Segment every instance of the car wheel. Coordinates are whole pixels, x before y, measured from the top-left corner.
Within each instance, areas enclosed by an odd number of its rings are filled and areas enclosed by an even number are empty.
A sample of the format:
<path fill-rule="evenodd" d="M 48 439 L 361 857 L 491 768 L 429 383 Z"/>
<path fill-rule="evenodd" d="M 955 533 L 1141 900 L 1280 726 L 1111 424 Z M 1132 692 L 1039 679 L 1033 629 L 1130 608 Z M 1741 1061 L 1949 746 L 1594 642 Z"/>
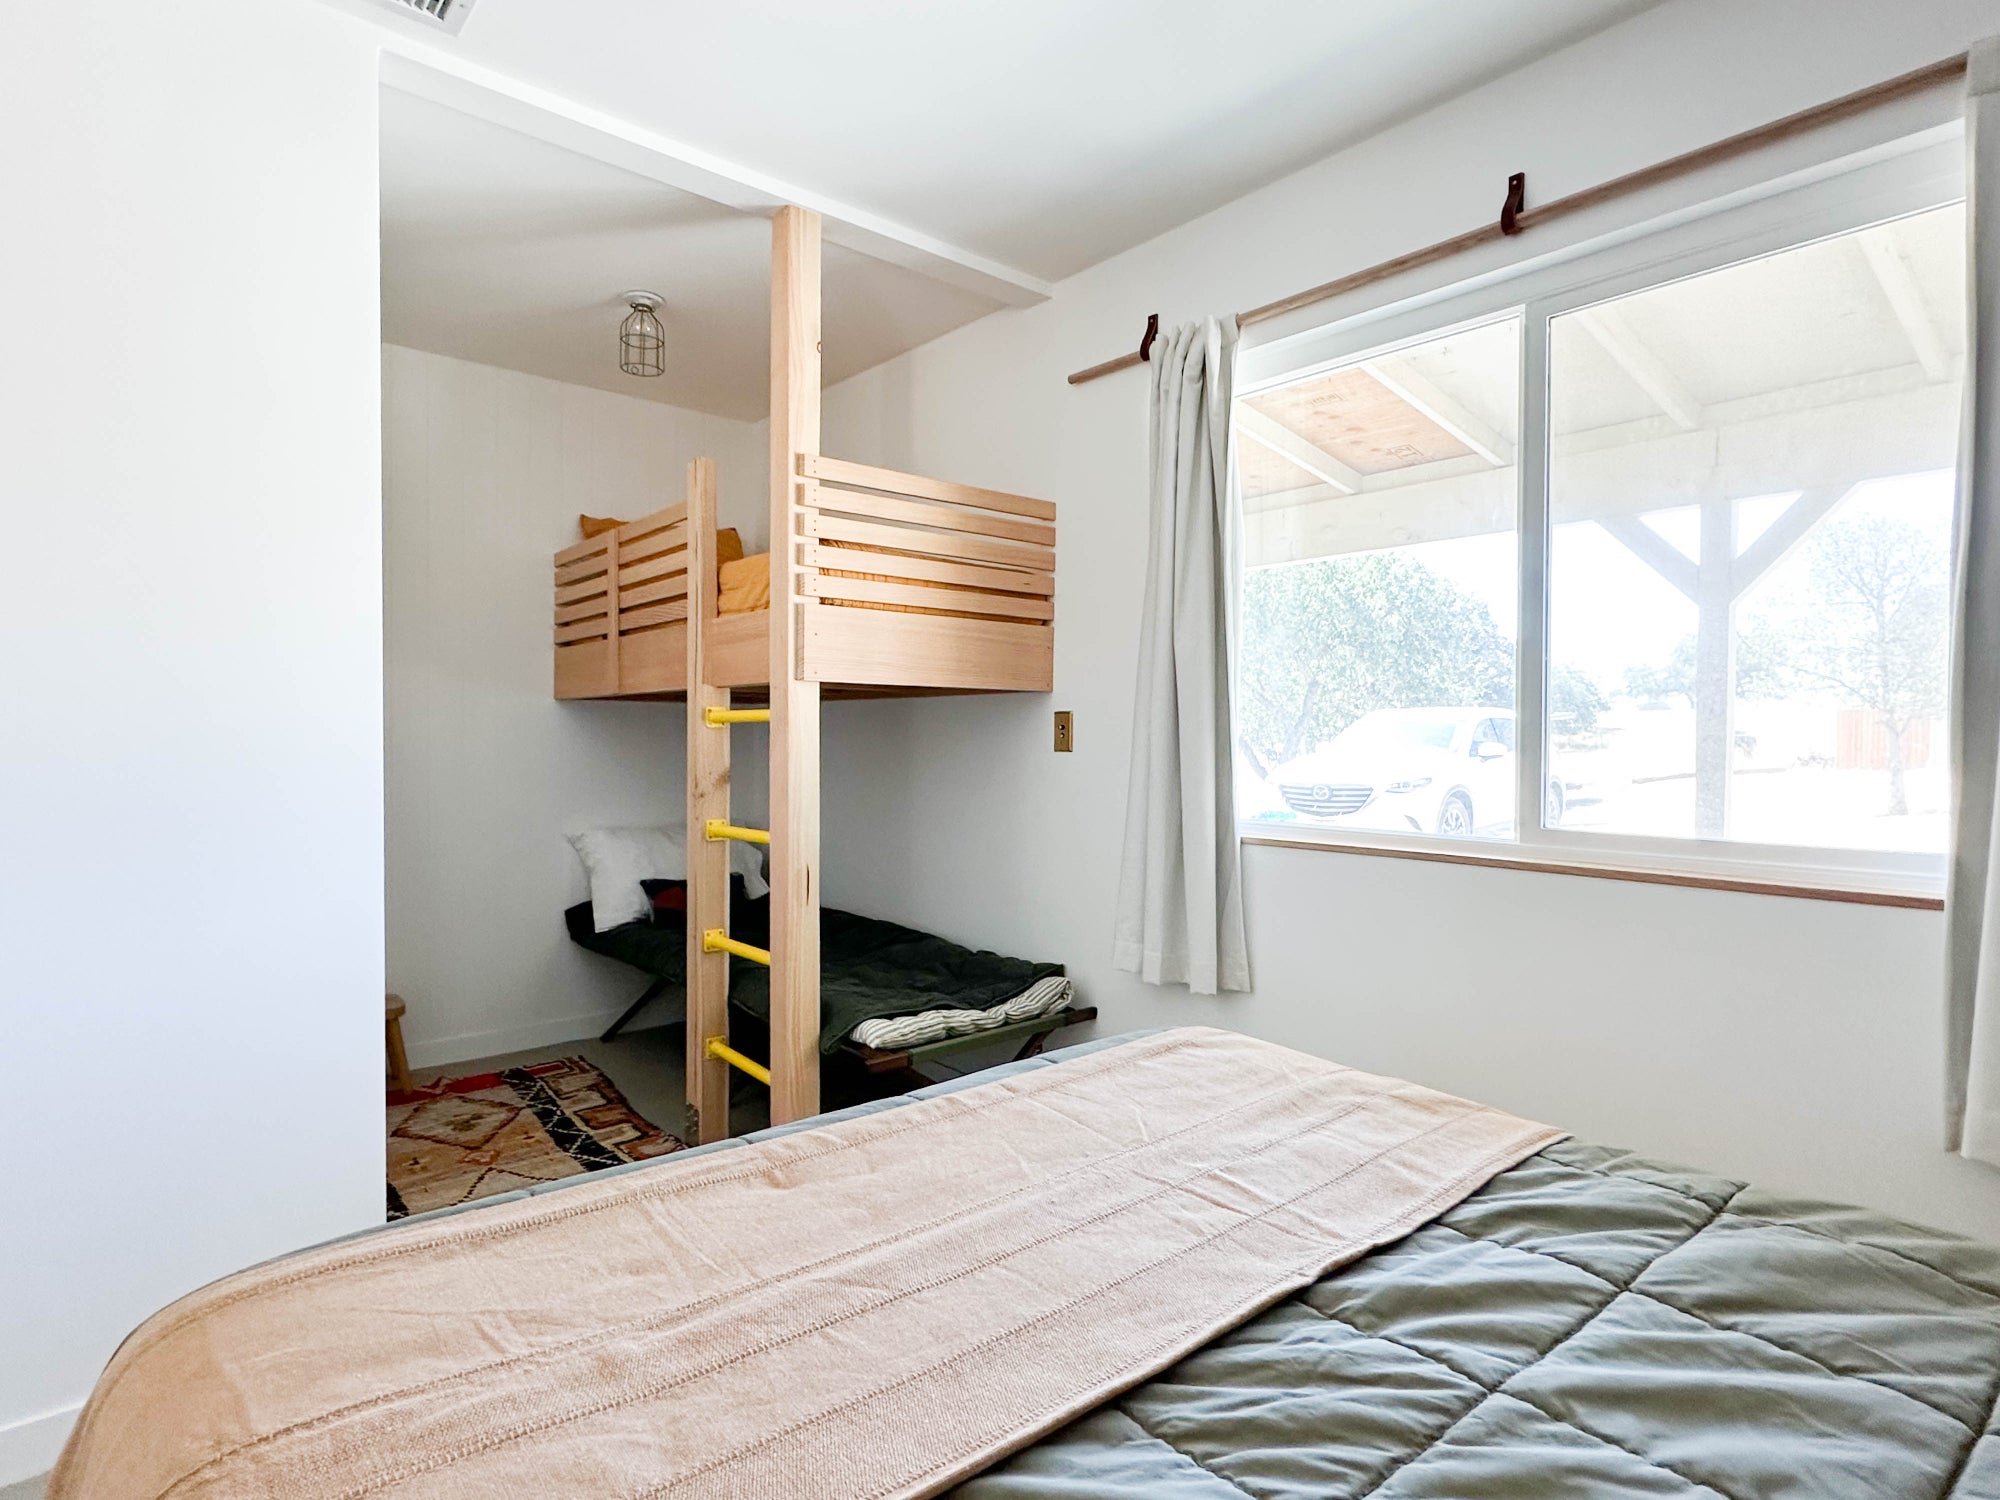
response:
<path fill-rule="evenodd" d="M 1466 838 L 1472 836 L 1474 831 L 1473 811 L 1468 797 L 1463 792 L 1453 792 L 1444 801 L 1439 811 L 1437 831 L 1440 836 Z"/>
<path fill-rule="evenodd" d="M 1566 809 L 1566 800 L 1564 790 L 1560 783 L 1552 781 L 1548 786 L 1545 803 L 1544 824 L 1546 828 L 1559 828 Z"/>

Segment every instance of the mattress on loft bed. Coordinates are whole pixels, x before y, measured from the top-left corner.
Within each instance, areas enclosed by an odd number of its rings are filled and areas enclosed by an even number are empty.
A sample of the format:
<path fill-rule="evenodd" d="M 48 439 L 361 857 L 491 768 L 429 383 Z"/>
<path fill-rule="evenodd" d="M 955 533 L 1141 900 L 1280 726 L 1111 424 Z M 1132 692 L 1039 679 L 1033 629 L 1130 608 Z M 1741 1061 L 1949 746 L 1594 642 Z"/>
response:
<path fill-rule="evenodd" d="M 1499 1172 L 1468 1196 L 1447 1195 L 1414 1230 L 1242 1314 L 1196 1349 L 959 1485 L 864 1483 L 853 1494 L 952 1494 L 959 1500 L 1741 1500 L 1757 1495 L 1849 1500 L 1991 1500 L 2000 1495 L 2000 1249 L 1860 1210 L 1806 1200 L 1576 1142 L 1558 1142 Z M 875 1114 L 908 1121 L 920 1146 L 945 1137 L 948 1097 L 1005 1081 L 1060 1085 L 1065 1075 L 1172 1041 L 1156 1032 L 1092 1042 L 813 1119 L 365 1232 L 344 1244 L 386 1265 L 455 1216 L 504 1256 L 497 1233 L 546 1198 L 550 1233 L 622 1178 L 656 1198 L 712 1171 L 721 1156 L 758 1168 L 759 1148 L 787 1150 L 784 1192 L 839 1166 L 850 1124 Z M 487 1449 L 421 1425 L 423 1414 L 335 1387 L 326 1396 L 342 1421 L 383 1418 L 402 1427 L 377 1445 L 349 1444 L 346 1463 L 401 1462 L 410 1487 L 373 1473 L 366 1493 L 482 1495 L 470 1473 Z M 170 1368 L 153 1407 L 109 1411 L 114 1379 L 101 1382 L 51 1494 L 59 1500 L 156 1496 L 158 1487 L 91 1488 L 95 1465 L 138 1456 L 133 1426 L 180 1434 L 200 1387 Z M 682 1452 L 663 1428 L 672 1406 L 635 1409 L 672 1372 L 627 1371 L 629 1419 L 613 1438 L 575 1442 L 575 1457 L 610 1468 L 713 1463 L 725 1434 L 711 1431 Z M 923 1433 L 986 1413 L 995 1398 L 977 1385 L 937 1391 L 929 1424 L 892 1433 L 861 1467 L 882 1482 Z M 1225 1130 L 1258 1096 L 1238 1083 L 1193 1091 L 1175 1136 L 1196 1145 Z M 615 1263 L 597 1255 L 568 1273 L 584 1283 L 643 1277 L 661 1258 L 651 1253 Z M 296 1484 L 258 1492 L 300 1497 L 344 1492 L 349 1473 L 294 1468 Z M 348 1353 L 378 1389 L 413 1376 L 367 1363 L 389 1359 L 376 1337 L 357 1337 Z M 854 1199 L 882 1212 L 906 1200 L 889 1181 L 863 1173 L 850 1182 Z M 820 1257 L 824 1222 L 777 1216 L 773 1227 Z M 322 1249 L 253 1273 L 283 1291 Z M 408 1326 L 357 1300 L 353 1320 L 385 1338 Z M 580 1429 L 607 1401 L 592 1389 L 559 1421 Z M 118 1358 L 157 1361 L 157 1319 Z M 970 1175 L 964 1191 L 1004 1207 L 1008 1186 Z M 207 1467 L 263 1455 L 254 1447 L 202 1448 Z M 519 1350 L 503 1362 L 522 1370 L 515 1401 L 535 1387 L 534 1359 Z M 606 1322 L 627 1334 L 651 1326 L 619 1320 L 627 1300 L 603 1297 Z M 925 1349 L 960 1336 L 947 1306 Z M 1330 1127 L 1357 1144 L 1371 1129 L 1350 1114 Z M 826 1325 L 826 1308 L 807 1298 L 796 1311 L 803 1325 Z M 1271 1196 L 1232 1171 L 1230 1198 Z M 146 1372 L 119 1369 L 128 1406 Z M 427 1469 L 412 1460 L 421 1442 L 445 1454 Z M 250 1402 L 233 1402 L 224 1412 L 273 1420 Z M 266 1445 L 315 1436 L 300 1423 Z M 313 1320 L 287 1337 L 329 1338 Z M 1083 1149 L 1092 1134 L 1072 1129 L 1059 1137 Z M 833 1494 L 831 1486 L 758 1492 Z M 864 1352 L 856 1332 L 839 1349 Z"/>
<path fill-rule="evenodd" d="M 718 615 L 730 615 L 768 610 L 770 603 L 770 560 L 768 552 L 747 556 L 726 557 L 718 566 Z M 823 598 L 819 601 L 824 606 L 975 619 L 1011 618 L 974 611 L 849 599 Z M 982 592 L 970 586 L 899 577 L 869 572 L 821 568 L 822 576 L 879 581 L 935 590 L 942 602 L 949 602 L 950 595 Z M 850 548 L 851 544 L 830 540 L 819 543 L 827 550 Z"/>
<path fill-rule="evenodd" d="M 991 1011 L 1029 1000 L 1052 1012 L 1067 1003 L 1067 987 L 1053 994 L 1043 982 L 1061 979 L 1062 966 L 969 949 L 943 938 L 897 924 L 831 908 L 821 908 L 821 1051 L 833 1053 L 862 1023 L 925 1016 L 944 1011 Z M 588 901 L 568 909 L 564 916 L 571 938 L 582 946 L 681 987 L 685 984 L 685 928 L 679 921 L 637 922 L 595 933 Z M 768 1022 L 769 972 L 754 960 L 731 959 L 730 1000 L 732 1007 Z M 732 935 L 755 946 L 769 946 L 769 899 L 737 898 L 732 907 Z M 661 996 L 662 1015 L 684 1016 L 684 989 L 670 1000 Z"/>

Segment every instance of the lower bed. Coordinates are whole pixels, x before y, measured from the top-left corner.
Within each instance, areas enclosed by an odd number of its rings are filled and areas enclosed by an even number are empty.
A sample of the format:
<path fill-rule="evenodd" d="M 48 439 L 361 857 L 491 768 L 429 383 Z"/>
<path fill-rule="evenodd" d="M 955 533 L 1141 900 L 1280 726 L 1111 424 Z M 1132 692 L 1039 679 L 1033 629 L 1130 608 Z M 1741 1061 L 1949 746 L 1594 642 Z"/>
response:
<path fill-rule="evenodd" d="M 961 1035 L 978 1035 L 1051 1015 L 1069 1006 L 1072 991 L 1061 966 L 969 949 L 932 934 L 832 908 L 821 909 L 821 1053 L 831 1053 L 849 1041 L 874 1049 L 917 1046 Z M 599 933 L 587 901 L 569 909 L 564 918 L 573 942 L 652 976 L 655 982 L 606 1036 L 614 1035 L 641 1010 L 661 1022 L 685 1018 L 686 929 L 679 919 L 630 923 Z M 762 1025 L 769 1020 L 769 970 L 752 960 L 731 960 L 730 999 L 732 1009 Z M 748 899 L 739 888 L 732 900 L 732 931 L 754 947 L 768 945 L 768 898 Z"/>
<path fill-rule="evenodd" d="M 2000 1374 L 2000 1250 L 1853 1209 L 1793 1199 L 1599 1147 L 1563 1141 L 1535 1151 L 1393 1240 L 1237 1320 L 1209 1342 L 949 1491 L 967 1500 L 1599 1500 L 1603 1497 L 1820 1497 L 1824 1500 L 1989 1500 L 2000 1493 L 1993 1411 Z M 745 1152 L 804 1133 L 792 1163 L 835 1149 L 845 1122 L 1055 1067 L 1088 1067 L 1162 1044 L 1143 1036 L 1089 1044 L 860 1108 L 622 1169 L 667 1192 L 725 1152 Z M 52 1500 L 163 1493 L 102 1483 L 118 1425 L 100 1410 L 112 1381 L 134 1371 L 113 1366 L 57 1475 Z M 432 1469 L 405 1488 L 305 1465 L 295 1485 L 233 1490 L 177 1481 L 173 1494 L 459 1494 Z M 669 1441 L 670 1406 L 616 1428 L 616 1442 L 636 1452 Z M 390 1257 L 437 1214 L 348 1242 Z M 582 1204 L 611 1173 L 536 1191 Z M 1189 1129 L 1236 1109 L 1227 1090 L 1190 1111 Z M 955 1406 L 941 1384 L 934 1415 L 942 1423 L 981 1405 L 976 1392 Z M 816 1496 L 836 1488 L 747 1485 L 727 1493 Z M 895 1185 L 861 1178 L 853 1202 L 879 1202 Z M 314 1252 L 251 1274 L 286 1282 Z M 695 1492 L 693 1480 L 636 1488 L 634 1496 Z M 460 1210 L 474 1227 L 504 1219 L 485 1205 Z M 469 1465 L 491 1458 L 490 1440 L 457 1448 Z M 227 1282 L 203 1295 L 212 1306 L 244 1295 Z M 261 1393 L 249 1390 L 228 1405 L 256 1413 Z M 928 1139 L 930 1116 L 904 1117 Z"/>

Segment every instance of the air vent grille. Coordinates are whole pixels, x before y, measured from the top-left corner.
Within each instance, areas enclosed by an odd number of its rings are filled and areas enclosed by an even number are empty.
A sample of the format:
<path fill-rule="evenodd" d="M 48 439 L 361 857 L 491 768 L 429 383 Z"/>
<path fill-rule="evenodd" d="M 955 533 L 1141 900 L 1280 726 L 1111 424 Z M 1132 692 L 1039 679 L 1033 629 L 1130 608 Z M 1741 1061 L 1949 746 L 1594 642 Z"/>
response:
<path fill-rule="evenodd" d="M 379 4 L 406 14 L 413 14 L 454 35 L 460 31 L 477 0 L 378 0 Z"/>

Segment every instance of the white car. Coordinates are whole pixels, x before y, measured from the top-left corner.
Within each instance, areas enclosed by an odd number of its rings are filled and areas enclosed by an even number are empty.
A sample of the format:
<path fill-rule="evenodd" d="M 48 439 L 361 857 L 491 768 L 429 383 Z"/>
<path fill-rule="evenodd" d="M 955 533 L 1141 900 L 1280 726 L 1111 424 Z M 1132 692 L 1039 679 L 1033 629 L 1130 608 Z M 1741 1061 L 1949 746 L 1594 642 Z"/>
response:
<path fill-rule="evenodd" d="M 1378 710 L 1365 715 L 1323 746 L 1277 768 L 1271 779 L 1292 812 L 1326 825 L 1388 832 L 1464 837 L 1511 837 L 1515 827 L 1516 725 L 1513 710 L 1467 707 Z M 1559 824 L 1565 799 L 1561 783 L 1552 781 L 1545 795 L 1547 826 Z"/>

